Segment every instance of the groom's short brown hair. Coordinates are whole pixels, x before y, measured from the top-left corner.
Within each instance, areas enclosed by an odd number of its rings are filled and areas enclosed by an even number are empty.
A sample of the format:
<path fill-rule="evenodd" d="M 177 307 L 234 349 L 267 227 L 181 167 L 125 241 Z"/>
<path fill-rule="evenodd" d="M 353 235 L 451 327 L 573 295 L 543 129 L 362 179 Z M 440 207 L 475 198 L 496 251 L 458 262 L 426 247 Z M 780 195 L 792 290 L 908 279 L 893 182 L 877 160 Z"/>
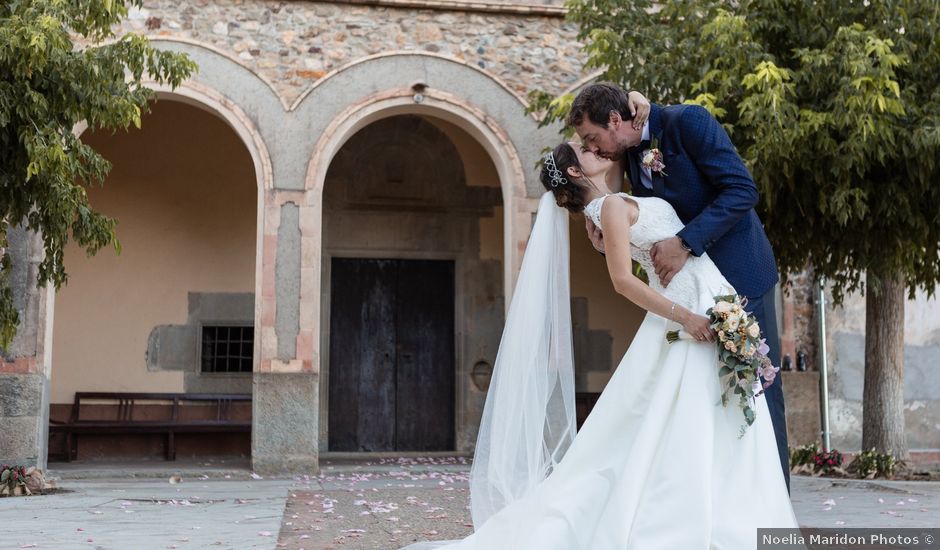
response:
<path fill-rule="evenodd" d="M 590 85 L 581 90 L 573 102 L 566 121 L 568 125 L 574 127 L 580 125 L 584 120 L 585 115 L 594 123 L 602 127 L 606 128 L 609 121 L 610 111 L 617 111 L 623 120 L 632 120 L 633 116 L 630 112 L 627 92 L 615 84 L 608 82 L 603 82 Z"/>

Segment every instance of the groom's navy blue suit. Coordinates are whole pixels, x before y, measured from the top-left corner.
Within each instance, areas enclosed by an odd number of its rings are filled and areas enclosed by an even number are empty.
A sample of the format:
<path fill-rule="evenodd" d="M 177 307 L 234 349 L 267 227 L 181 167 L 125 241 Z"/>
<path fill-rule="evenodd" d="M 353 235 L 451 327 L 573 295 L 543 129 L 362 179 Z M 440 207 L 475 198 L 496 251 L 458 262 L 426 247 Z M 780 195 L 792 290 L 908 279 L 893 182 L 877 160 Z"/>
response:
<path fill-rule="evenodd" d="M 759 199 L 756 185 L 725 131 L 715 118 L 702 107 L 691 105 L 661 106 L 653 104 L 649 121 L 649 139 L 663 153 L 664 174 L 652 172 L 652 190 L 641 184 L 639 154 L 645 145 L 626 152 L 632 193 L 637 196 L 654 196 L 664 199 L 674 207 L 685 227 L 679 234 L 697 256 L 707 253 L 738 293 L 748 298 L 748 310 L 755 314 L 770 348 L 770 356 L 776 366 L 780 365 L 779 340 L 776 319 L 774 289 L 779 277 L 772 249 L 754 208 Z M 765 393 L 773 424 L 782 468 L 789 488 L 788 446 L 781 375 Z"/>

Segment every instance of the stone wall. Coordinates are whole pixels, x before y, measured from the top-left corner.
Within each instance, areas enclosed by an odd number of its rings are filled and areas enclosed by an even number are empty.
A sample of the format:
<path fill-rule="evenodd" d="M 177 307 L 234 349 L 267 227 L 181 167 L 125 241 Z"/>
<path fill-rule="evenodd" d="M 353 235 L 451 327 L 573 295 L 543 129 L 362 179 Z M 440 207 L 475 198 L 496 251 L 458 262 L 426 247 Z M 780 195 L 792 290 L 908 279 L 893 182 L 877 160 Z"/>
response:
<path fill-rule="evenodd" d="M 51 332 L 45 322 L 45 310 L 51 306 L 52 294 L 48 288 L 37 288 L 35 282 L 43 252 L 41 236 L 18 227 L 10 230 L 7 235 L 12 262 L 11 283 L 19 319 L 18 331 L 9 349 L 0 349 L 0 462 L 8 464 L 37 465 L 44 469 L 47 456 L 49 397 L 49 356 L 45 353 Z"/>
<path fill-rule="evenodd" d="M 913 450 L 940 449 L 940 380 L 937 376 L 937 364 L 940 357 L 940 306 L 936 297 L 930 298 L 922 291 L 905 303 L 905 342 L 904 361 L 905 427 L 909 449 Z M 860 450 L 862 434 L 862 401 L 864 382 L 865 352 L 865 297 L 856 293 L 847 295 L 842 306 L 828 306 L 827 320 L 830 373 L 830 411 L 833 446 L 844 451 Z"/>
<path fill-rule="evenodd" d="M 467 62 L 503 80 L 521 96 L 537 86 L 555 94 L 566 90 L 585 77 L 576 26 L 556 16 L 521 15 L 439 11 L 307 2 L 223 1 L 194 1 L 146 0 L 142 8 L 133 10 L 121 30 L 142 33 L 149 36 L 191 40 L 210 45 L 231 56 L 269 82 L 288 105 L 329 72 L 362 58 L 395 50 L 433 52 Z"/>

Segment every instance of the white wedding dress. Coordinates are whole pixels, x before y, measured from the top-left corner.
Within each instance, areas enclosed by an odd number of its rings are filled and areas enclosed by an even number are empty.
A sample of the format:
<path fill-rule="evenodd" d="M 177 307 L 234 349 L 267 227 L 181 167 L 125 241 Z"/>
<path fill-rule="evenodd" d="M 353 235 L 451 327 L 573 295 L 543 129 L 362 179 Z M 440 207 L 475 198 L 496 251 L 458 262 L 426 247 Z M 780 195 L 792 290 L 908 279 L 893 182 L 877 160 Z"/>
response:
<path fill-rule="evenodd" d="M 468 538 L 443 547 L 455 550 L 739 550 L 757 548 L 757 528 L 793 528 L 797 526 L 779 463 L 772 424 L 764 397 L 756 399 L 756 420 L 739 439 L 743 416 L 735 399 L 726 407 L 720 405 L 716 344 L 684 340 L 668 345 L 664 334 L 680 326 L 649 312 L 633 341 L 577 436 L 553 471 L 527 497 L 513 502 L 493 515 Z M 670 204 L 656 197 L 638 198 L 620 194 L 639 205 L 639 218 L 631 229 L 632 256 L 650 275 L 650 286 L 677 303 L 702 314 L 714 304 L 714 296 L 735 292 L 708 257 L 691 257 L 665 290 L 657 281 L 649 252 L 655 243 L 675 235 L 683 226 Z M 599 228 L 604 200 L 624 200 L 613 194 L 591 202 L 584 211 Z"/>

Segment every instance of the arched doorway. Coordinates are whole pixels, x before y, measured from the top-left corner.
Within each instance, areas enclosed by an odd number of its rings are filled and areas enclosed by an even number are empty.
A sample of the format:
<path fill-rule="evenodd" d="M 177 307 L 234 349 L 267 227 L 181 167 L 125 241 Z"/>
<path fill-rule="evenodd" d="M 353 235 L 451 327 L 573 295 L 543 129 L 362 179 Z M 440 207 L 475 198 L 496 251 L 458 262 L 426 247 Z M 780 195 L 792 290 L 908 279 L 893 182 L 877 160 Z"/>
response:
<path fill-rule="evenodd" d="M 431 115 L 401 114 L 374 121 L 351 136 L 333 158 L 326 175 L 323 194 L 322 305 L 321 426 L 326 432 L 321 440 L 327 451 L 449 451 L 469 449 L 476 434 L 472 422 L 484 394 L 474 382 L 473 366 L 493 363 L 503 320 L 503 260 L 502 195 L 498 172 L 482 145 L 457 125 Z"/>
<path fill-rule="evenodd" d="M 248 145 L 234 123 L 200 100 L 201 92 L 182 88 L 177 96 L 163 93 L 143 120 L 142 129 L 116 133 L 86 131 L 81 137 L 114 165 L 104 187 L 88 189 L 91 203 L 96 209 L 118 220 L 117 232 L 123 248 L 120 255 L 108 249 L 89 260 L 74 245 L 65 252 L 71 280 L 56 296 L 53 341 L 50 418 L 66 418 L 74 393 L 84 391 L 197 393 L 251 393 L 251 376 L 256 362 L 254 349 L 257 227 L 260 167 L 256 146 Z M 148 457 L 161 455 L 161 437 L 89 436 L 79 441 L 79 458 Z M 243 434 L 236 436 L 177 436 L 177 453 L 182 456 L 212 453 L 249 455 L 251 439 Z M 158 404 L 136 410 L 135 414 L 160 418 L 168 405 Z M 50 441 L 50 456 L 64 454 L 56 441 Z M 99 404 L 101 416 L 117 405 Z M 250 405 L 238 413 L 250 418 Z"/>

